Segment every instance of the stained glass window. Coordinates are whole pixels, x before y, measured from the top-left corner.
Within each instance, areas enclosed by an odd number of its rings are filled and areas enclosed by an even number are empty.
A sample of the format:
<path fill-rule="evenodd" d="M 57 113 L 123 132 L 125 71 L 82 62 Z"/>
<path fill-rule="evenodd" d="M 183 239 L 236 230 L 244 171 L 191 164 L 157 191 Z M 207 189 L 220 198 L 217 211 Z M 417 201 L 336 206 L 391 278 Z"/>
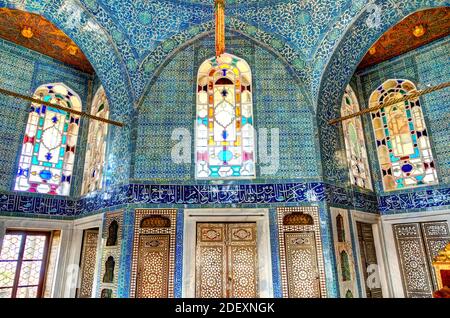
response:
<path fill-rule="evenodd" d="M 252 99 L 252 77 L 250 67 L 244 60 L 229 54 L 222 54 L 220 59 L 212 58 L 205 61 L 199 68 L 197 80 L 197 105 L 195 154 L 196 158 L 196 179 L 222 179 L 251 178 L 255 177 L 255 162 Z"/>
<path fill-rule="evenodd" d="M 41 104 L 32 103 L 24 137 L 15 184 L 15 190 L 21 191 L 59 195 L 69 195 L 70 189 L 80 120 L 79 116 Z M 76 110 L 81 111 L 81 101 L 78 95 L 63 83 L 42 85 L 35 91 L 34 98 L 42 100 Z"/>
<path fill-rule="evenodd" d="M 7 232 L 3 240 L 2 250 L 0 254 L 0 298 L 36 298 L 41 297 L 42 293 L 49 239 L 49 233 L 27 232 L 16 231 L 12 232 Z"/>
<path fill-rule="evenodd" d="M 351 183 L 360 187 L 372 190 L 371 180 L 366 147 L 365 143 L 364 134 L 361 118 L 359 117 L 356 117 L 349 119 L 342 122 L 345 142 L 346 154 L 349 167 L 349 172 Z M 354 113 L 360 110 L 358 101 L 352 88 L 348 85 L 345 90 L 341 106 L 341 115 L 344 116 Z"/>
<path fill-rule="evenodd" d="M 429 138 L 420 103 L 419 99 L 414 99 L 385 107 L 371 113 L 376 145 L 383 183 L 385 191 L 395 190 L 438 183 L 437 175 Z M 377 88 L 370 96 L 370 106 L 383 104 L 416 90 L 415 86 L 410 80 L 390 79 Z"/>
<path fill-rule="evenodd" d="M 108 129 L 108 124 L 95 120 L 90 120 L 86 153 L 82 191 L 82 195 L 102 188 L 102 182 L 103 168 L 105 163 L 106 145 L 106 140 Z M 109 119 L 109 104 L 103 87 L 100 87 L 97 91 L 93 99 L 91 114 L 100 118 Z"/>

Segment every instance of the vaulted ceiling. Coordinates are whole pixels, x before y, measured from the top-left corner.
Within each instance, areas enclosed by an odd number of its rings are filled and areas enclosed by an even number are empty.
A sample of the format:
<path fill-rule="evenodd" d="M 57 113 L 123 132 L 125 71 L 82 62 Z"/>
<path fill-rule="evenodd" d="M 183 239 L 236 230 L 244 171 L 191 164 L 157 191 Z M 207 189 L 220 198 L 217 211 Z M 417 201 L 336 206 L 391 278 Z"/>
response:
<path fill-rule="evenodd" d="M 161 66 L 183 45 L 214 30 L 214 11 L 213 0 L 60 0 L 6 0 L 2 2 L 9 7 L 40 14 L 44 16 L 67 34 L 84 52 L 104 84 L 107 91 L 115 90 L 114 98 L 120 99 L 123 105 L 130 105 L 123 99 L 131 99 L 135 104 L 142 98 L 145 88 Z M 226 26 L 270 48 L 291 67 L 314 97 L 318 94 L 324 71 L 335 50 L 339 47 L 345 34 L 356 32 L 362 37 L 366 37 L 373 42 L 372 33 L 360 32 L 351 28 L 355 21 L 371 13 L 365 0 L 226 0 Z M 395 23 L 398 16 L 403 17 L 419 8 L 442 6 L 442 0 L 425 0 L 421 2 L 412 2 L 408 0 L 376 0 L 382 12 L 381 25 Z M 347 74 L 338 80 L 346 81 Z M 53 48 L 58 41 L 50 41 Z M 378 34 L 379 29 L 373 29 L 373 34 Z"/>
<path fill-rule="evenodd" d="M 54 58 L 85 72 L 92 74 L 94 71 L 90 63 L 84 54 L 78 47 L 66 34 L 40 15 L 30 13 L 19 10 L 13 10 L 6 8 L 0 8 L 0 37 L 7 40 Z"/>
<path fill-rule="evenodd" d="M 387 31 L 381 37 L 372 47 L 367 53 L 357 68 L 362 69 L 371 66 L 400 55 L 438 39 L 446 36 L 450 34 L 450 7 L 443 7 L 441 8 L 431 9 L 417 12 L 407 17 Z"/>

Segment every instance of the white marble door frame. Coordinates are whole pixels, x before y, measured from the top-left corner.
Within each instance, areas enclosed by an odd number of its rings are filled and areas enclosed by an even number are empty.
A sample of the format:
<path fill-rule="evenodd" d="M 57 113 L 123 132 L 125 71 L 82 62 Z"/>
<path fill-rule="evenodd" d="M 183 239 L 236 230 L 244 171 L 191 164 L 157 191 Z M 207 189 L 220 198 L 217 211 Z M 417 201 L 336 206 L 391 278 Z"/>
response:
<path fill-rule="evenodd" d="M 236 222 L 256 222 L 257 228 L 257 240 L 259 276 L 259 296 L 263 298 L 273 298 L 272 269 L 269 220 L 269 209 L 239 209 L 235 208 L 227 209 L 212 209 L 185 209 L 184 214 L 183 260 L 183 275 L 182 298 L 191 298 L 195 297 L 195 276 L 196 226 L 197 222 L 227 222 L 231 223 Z"/>

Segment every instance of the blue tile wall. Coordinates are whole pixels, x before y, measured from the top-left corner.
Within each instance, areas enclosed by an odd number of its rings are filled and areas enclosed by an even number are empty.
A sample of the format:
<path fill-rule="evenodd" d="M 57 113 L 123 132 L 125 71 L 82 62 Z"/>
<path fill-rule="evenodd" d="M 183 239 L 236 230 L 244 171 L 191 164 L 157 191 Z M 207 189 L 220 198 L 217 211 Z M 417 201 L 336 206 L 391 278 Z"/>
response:
<path fill-rule="evenodd" d="M 194 138 L 195 103 L 196 99 L 195 92 L 197 71 L 202 62 L 214 55 L 214 37 L 208 36 L 197 41 L 179 52 L 170 60 L 150 86 L 137 115 L 137 127 L 134 132 L 135 138 L 135 154 L 133 172 L 133 179 L 139 182 L 150 180 L 157 182 L 185 181 L 194 180 L 194 164 L 174 164 L 171 159 L 171 146 L 176 143 L 170 139 L 175 128 L 186 128 Z M 231 33 L 227 42 L 227 51 L 245 59 L 251 66 L 253 74 L 253 88 L 255 128 L 278 128 L 280 132 L 280 161 L 278 173 L 260 177 L 267 179 L 315 179 L 319 178 L 320 162 L 317 157 L 318 147 L 315 136 L 316 128 L 312 106 L 303 87 L 287 68 L 283 61 L 267 50 L 235 33 Z M 257 172 L 261 171 L 257 166 Z"/>
<path fill-rule="evenodd" d="M 437 1 L 426 0 L 422 1 L 373 1 L 378 5 L 382 13 L 380 23 L 377 27 L 372 27 L 366 22 L 371 19 L 370 15 L 373 11 L 363 7 L 358 16 L 350 21 L 344 20 L 349 24 L 339 31 L 343 34 L 332 37 L 333 31 L 328 32 L 316 54 L 314 61 L 316 65 L 311 84 L 312 92 L 316 102 L 319 132 L 319 137 L 321 141 L 321 155 L 323 170 L 323 177 L 326 182 L 336 184 L 341 184 L 347 180 L 346 167 L 342 166 L 336 158 L 336 154 L 343 150 L 343 143 L 338 125 L 329 126 L 328 121 L 339 116 L 341 100 L 345 87 L 350 81 L 359 62 L 375 41 L 387 30 L 408 15 L 418 10 L 445 5 L 449 1 Z"/>
<path fill-rule="evenodd" d="M 398 78 L 411 80 L 420 89 L 425 89 L 429 85 L 433 86 L 441 83 L 450 77 L 450 62 L 448 57 L 450 50 L 450 36 L 447 37 L 385 62 L 358 72 L 354 75 L 357 81 L 361 107 L 367 108 L 368 101 L 372 92 L 387 79 Z M 450 129 L 449 120 L 445 120 L 450 104 L 450 89 L 444 89 L 421 97 L 420 99 L 428 130 L 437 167 L 439 183 L 437 187 L 449 185 L 450 181 Z M 369 116 L 364 116 L 367 140 L 367 147 L 371 157 L 371 168 L 375 186 L 377 193 L 381 195 L 390 194 L 384 192 L 380 172 L 372 128 Z M 424 189 L 416 188 L 406 192 L 422 191 Z"/>
<path fill-rule="evenodd" d="M 83 110 L 86 109 L 88 93 L 88 82 L 91 76 L 69 67 L 58 61 L 8 41 L 0 39 L 0 58 L 2 62 L 0 68 L 1 87 L 22 94 L 31 96 L 38 87 L 44 84 L 62 82 L 75 91 L 81 98 Z M 26 125 L 28 119 L 29 103 L 3 94 L 0 97 L 0 177 L 0 191 L 8 191 L 13 190 L 16 171 Z M 74 170 L 74 178 L 71 191 L 75 193 L 79 192 L 79 184 L 82 173 L 82 167 L 80 158 L 84 158 L 84 148 L 79 146 L 83 144 L 83 139 L 80 134 L 77 143 L 77 155 Z M 86 121 L 82 120 L 81 125 Z"/>

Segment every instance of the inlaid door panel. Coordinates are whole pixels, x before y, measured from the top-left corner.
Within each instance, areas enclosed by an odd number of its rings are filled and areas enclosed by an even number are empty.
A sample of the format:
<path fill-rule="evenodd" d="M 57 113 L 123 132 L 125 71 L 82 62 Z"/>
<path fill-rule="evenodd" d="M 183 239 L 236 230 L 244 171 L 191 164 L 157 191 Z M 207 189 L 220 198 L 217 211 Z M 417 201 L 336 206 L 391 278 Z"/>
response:
<path fill-rule="evenodd" d="M 96 264 L 97 248 L 98 237 L 99 229 L 89 229 L 84 231 L 80 264 L 80 287 L 76 294 L 78 298 L 92 298 L 92 290 L 95 276 L 94 278 Z"/>
<path fill-rule="evenodd" d="M 439 250 L 443 249 L 450 240 L 450 236 L 447 222 L 438 222 L 414 223 L 409 223 L 393 225 L 402 276 L 403 283 L 406 297 L 414 298 L 421 297 L 432 297 L 432 292 L 437 289 L 437 285 L 434 271 L 431 263 L 433 259 L 437 254 Z"/>
<path fill-rule="evenodd" d="M 227 233 L 228 237 L 227 241 L 228 249 L 228 279 L 229 297 L 234 298 L 253 298 L 258 296 L 258 270 L 257 266 L 256 231 L 256 223 L 244 224 L 237 224 L 227 224 Z"/>
<path fill-rule="evenodd" d="M 432 261 L 438 254 L 440 250 L 444 249 L 446 245 L 450 242 L 450 235 L 447 221 L 441 222 L 433 222 L 421 223 L 421 227 L 423 235 L 425 248 L 428 257 L 427 258 L 428 264 L 432 278 L 433 290 L 437 290 L 438 288 L 435 272 L 432 265 Z"/>
<path fill-rule="evenodd" d="M 285 238 L 286 262 L 288 286 L 289 298 L 318 298 L 321 296 L 320 291 L 320 281 L 316 253 L 316 249 L 314 232 L 285 232 Z"/>
<path fill-rule="evenodd" d="M 362 266 L 362 270 L 364 279 L 363 283 L 366 291 L 366 298 L 382 298 L 382 293 L 381 286 L 370 286 L 368 282 L 369 276 L 369 272 L 374 273 L 371 269 L 373 266 L 378 264 L 376 253 L 375 244 L 373 235 L 372 224 L 360 222 L 356 222 L 357 226 L 358 238 L 359 247 Z M 377 266 L 374 268 L 377 269 Z"/>
<path fill-rule="evenodd" d="M 256 223 L 197 223 L 196 271 L 196 297 L 205 298 L 239 298 L 246 297 L 251 298 L 258 297 L 258 274 L 256 240 Z"/>
<path fill-rule="evenodd" d="M 170 234 L 149 234 L 147 235 L 140 235 L 139 246 L 139 251 L 136 294 L 138 298 L 168 298 L 168 283 Z"/>

